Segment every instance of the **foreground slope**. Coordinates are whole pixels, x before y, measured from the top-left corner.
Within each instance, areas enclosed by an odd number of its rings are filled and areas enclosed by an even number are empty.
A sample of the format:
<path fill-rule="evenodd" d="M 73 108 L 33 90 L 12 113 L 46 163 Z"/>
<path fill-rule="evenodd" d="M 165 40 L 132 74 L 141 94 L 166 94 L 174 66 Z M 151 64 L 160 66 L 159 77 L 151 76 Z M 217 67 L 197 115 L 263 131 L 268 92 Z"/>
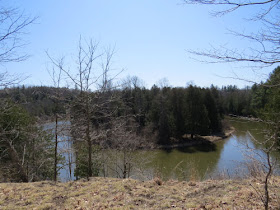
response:
<path fill-rule="evenodd" d="M 42 182 L 30 183 L 0 183 L 0 205 L 1 209 L 103 209 L 107 208 L 120 209 L 166 209 L 170 208 L 185 209 L 191 208 L 196 209 L 231 209 L 235 208 L 240 209 L 263 209 L 260 197 L 256 190 L 263 190 L 263 185 L 258 179 L 242 180 L 210 180 L 202 182 L 182 182 L 174 181 L 162 182 L 158 180 L 143 182 L 131 179 L 93 178 L 89 181 L 83 180 L 65 183 Z M 280 177 L 271 179 L 270 185 L 271 209 L 277 209 L 280 205 Z"/>

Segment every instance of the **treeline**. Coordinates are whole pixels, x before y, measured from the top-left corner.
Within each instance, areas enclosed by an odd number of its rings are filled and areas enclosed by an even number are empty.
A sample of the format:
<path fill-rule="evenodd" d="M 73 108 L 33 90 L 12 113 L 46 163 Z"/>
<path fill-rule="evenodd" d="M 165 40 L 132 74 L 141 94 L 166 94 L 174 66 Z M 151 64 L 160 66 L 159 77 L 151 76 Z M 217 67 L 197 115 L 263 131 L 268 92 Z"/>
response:
<path fill-rule="evenodd" d="M 61 113 L 66 113 L 67 104 L 71 102 L 77 93 L 77 91 L 66 88 L 60 88 L 61 97 L 65 100 L 57 100 L 55 93 L 57 92 L 57 88 L 53 87 L 41 86 L 36 86 L 26 87 L 23 85 L 15 87 L 11 88 L 8 88 L 0 90 L 0 98 L 3 99 L 10 100 L 17 104 L 21 106 L 31 114 L 31 116 L 34 116 L 42 118 L 49 118 L 54 115 L 57 110 Z M 56 101 L 60 102 L 57 105 Z"/>
<path fill-rule="evenodd" d="M 149 128 L 151 132 L 157 136 L 157 143 L 162 144 L 171 144 L 173 138 L 179 139 L 185 134 L 190 134 L 192 138 L 194 134 L 205 135 L 210 135 L 222 131 L 222 125 L 221 120 L 223 116 L 229 114 L 243 116 L 263 117 L 264 110 L 279 110 L 279 88 L 275 88 L 279 83 L 279 75 L 280 69 L 278 66 L 271 74 L 267 81 L 257 85 L 240 89 L 235 86 L 229 86 L 218 88 L 212 85 L 210 88 L 201 88 L 196 86 L 180 87 L 170 87 L 166 86 L 160 87 L 155 85 L 148 89 L 141 85 L 137 84 L 138 78 L 134 77 L 132 82 L 126 84 L 120 89 L 111 90 L 118 99 L 118 106 L 125 105 L 126 115 L 130 114 L 134 119 L 137 125 L 138 133 L 145 128 Z M 64 88 L 58 88 L 42 86 L 38 87 L 30 87 L 20 86 L 12 88 L 0 90 L 0 98 L 10 100 L 21 106 L 33 116 L 46 119 L 49 119 L 57 113 L 65 116 L 74 100 L 80 94 L 79 90 Z M 56 93 L 60 94 L 58 99 Z"/>
<path fill-rule="evenodd" d="M 222 131 L 221 119 L 226 115 L 230 114 L 239 116 L 260 117 L 265 110 L 272 109 L 278 109 L 279 93 L 279 88 L 275 88 L 279 83 L 279 66 L 271 74 L 266 82 L 241 89 L 231 85 L 219 88 L 212 85 L 210 88 L 201 88 L 196 86 L 180 87 L 160 87 L 155 85 L 148 89 L 141 85 L 137 84 L 138 78 L 132 78 L 136 83 L 127 83 L 121 89 L 117 89 L 112 90 L 121 102 L 120 104 L 125 104 L 127 110 L 133 115 L 139 131 L 146 127 L 150 128 L 152 132 L 157 134 L 158 143 L 163 144 L 169 144 L 171 137 L 179 139 L 185 134 L 189 134 L 210 135 Z M 0 90 L 0 98 L 7 99 L 19 104 L 33 116 L 47 119 L 52 117 L 56 113 L 65 114 L 73 101 L 79 93 L 79 90 L 64 88 L 58 88 L 42 86 L 32 87 L 19 86 L 12 88 Z M 60 99 L 55 96 L 58 90 Z"/>
<path fill-rule="evenodd" d="M 255 84 L 250 87 L 242 88 L 244 89 L 239 89 L 235 86 L 230 86 L 224 87 L 219 91 L 222 101 L 222 105 L 224 114 L 230 114 L 249 117 L 251 116 L 261 118 L 268 118 L 269 113 L 273 113 L 277 117 L 280 110 L 280 87 L 280 67 L 276 67 L 271 73 L 266 81 L 259 84 Z"/>
<path fill-rule="evenodd" d="M 150 89 L 136 85 L 132 86 L 126 86 L 121 89 L 110 91 L 114 92 L 114 96 L 118 98 L 118 109 L 122 110 L 124 105 L 126 110 L 126 115 L 133 116 L 137 125 L 139 131 L 148 126 L 155 132 L 158 133 L 158 142 L 161 144 L 168 144 L 171 137 L 178 138 L 187 133 L 192 134 L 209 135 L 221 131 L 221 120 L 223 117 L 224 110 L 221 103 L 222 101 L 220 90 L 214 87 L 208 88 L 202 88 L 194 86 L 190 86 L 186 88 L 159 87 L 155 85 Z M 28 111 L 33 116 L 45 118 L 51 117 L 57 112 L 64 114 L 79 93 L 79 91 L 70 89 L 62 88 L 59 90 L 62 94 L 60 100 L 56 100 L 55 93 L 57 90 L 56 88 L 43 86 L 39 87 L 27 87 L 21 86 L 0 91 L 0 98 L 8 98 L 12 101 L 20 105 Z"/>

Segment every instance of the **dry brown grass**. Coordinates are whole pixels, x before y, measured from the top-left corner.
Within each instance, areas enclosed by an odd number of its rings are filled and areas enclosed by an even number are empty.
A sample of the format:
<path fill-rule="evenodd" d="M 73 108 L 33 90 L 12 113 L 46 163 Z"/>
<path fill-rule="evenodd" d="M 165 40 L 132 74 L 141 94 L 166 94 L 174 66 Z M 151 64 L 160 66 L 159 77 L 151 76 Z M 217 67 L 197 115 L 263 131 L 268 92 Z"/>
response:
<path fill-rule="evenodd" d="M 0 209 L 107 209 L 167 209 L 171 208 L 178 209 L 262 209 L 262 203 L 253 187 L 262 189 L 263 185 L 257 179 L 239 180 L 210 180 L 202 182 L 184 182 L 172 181 L 162 182 L 160 186 L 155 180 L 145 182 L 129 179 L 97 178 L 93 178 L 89 181 L 83 180 L 65 183 L 42 182 L 30 183 L 4 183 L 0 184 Z M 270 180 L 271 202 L 271 209 L 277 209 L 280 205 L 279 201 L 280 189 L 280 177 L 275 177 Z"/>

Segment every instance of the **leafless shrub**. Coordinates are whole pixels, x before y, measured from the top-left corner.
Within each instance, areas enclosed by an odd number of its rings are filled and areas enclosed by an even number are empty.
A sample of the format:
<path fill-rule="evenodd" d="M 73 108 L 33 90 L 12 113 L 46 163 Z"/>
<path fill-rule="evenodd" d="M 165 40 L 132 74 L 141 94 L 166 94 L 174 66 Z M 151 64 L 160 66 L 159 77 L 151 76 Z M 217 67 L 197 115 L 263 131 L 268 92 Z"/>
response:
<path fill-rule="evenodd" d="M 133 171 L 141 172 L 143 164 L 147 163 L 147 159 L 146 161 L 143 154 L 142 148 L 146 148 L 146 140 L 142 136 L 137 134 L 137 127 L 132 116 L 124 118 L 120 117 L 111 122 L 110 133 L 109 131 L 108 135 L 101 144 L 104 149 L 104 153 L 103 158 L 105 159 L 101 162 L 107 162 L 107 164 L 103 164 L 103 168 L 106 168 L 117 177 L 122 178 L 128 178 L 133 176 Z"/>
<path fill-rule="evenodd" d="M 257 145 L 261 145 L 261 147 L 257 149 L 253 148 L 248 143 L 244 145 L 243 154 L 247 160 L 244 163 L 248 171 L 248 174 L 252 176 L 261 180 L 264 184 L 263 190 L 262 190 L 251 185 L 259 196 L 266 210 L 269 208 L 269 202 L 270 198 L 269 191 L 269 181 L 278 165 L 278 162 L 276 158 L 273 159 L 272 156 L 273 152 L 279 150 L 279 148 L 277 145 L 279 141 L 278 123 L 267 122 L 270 128 L 265 130 L 265 137 L 264 141 L 256 140 L 253 135 L 248 131 L 248 133 L 251 138 Z"/>

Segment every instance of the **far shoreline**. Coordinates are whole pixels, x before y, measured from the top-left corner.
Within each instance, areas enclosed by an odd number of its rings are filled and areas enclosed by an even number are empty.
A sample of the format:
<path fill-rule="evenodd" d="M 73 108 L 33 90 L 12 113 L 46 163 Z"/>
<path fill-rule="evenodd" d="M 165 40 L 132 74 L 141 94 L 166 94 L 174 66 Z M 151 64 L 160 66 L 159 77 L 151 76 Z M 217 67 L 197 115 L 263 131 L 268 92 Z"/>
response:
<path fill-rule="evenodd" d="M 213 144 L 219 141 L 221 141 L 229 137 L 235 132 L 235 128 L 229 125 L 224 128 L 224 130 L 218 133 L 211 135 L 206 136 L 202 136 L 197 134 L 195 134 L 193 139 L 192 139 L 190 134 L 184 134 L 181 139 L 176 139 L 172 137 L 171 136 L 171 140 L 173 140 L 173 143 L 164 145 L 162 145 L 155 143 L 140 145 L 135 149 L 138 150 L 146 150 L 163 149 L 161 150 L 180 148 L 185 148 L 200 145 L 204 145 Z M 53 117 L 48 117 L 44 119 L 40 118 L 42 124 L 48 124 L 55 123 Z M 59 122 L 65 122 L 64 120 L 60 120 Z M 228 117 L 232 118 L 231 116 Z"/>
<path fill-rule="evenodd" d="M 225 139 L 229 137 L 235 132 L 235 128 L 234 127 L 230 127 L 230 128 L 225 130 L 225 131 L 220 133 L 216 135 L 205 136 L 195 135 L 193 139 L 190 138 L 190 135 L 184 135 L 184 141 L 186 141 L 185 143 L 181 143 L 166 145 L 153 145 L 155 146 L 149 149 L 171 149 L 189 147 L 199 145 L 213 144 L 214 143 Z M 147 148 L 142 148 L 145 149 Z"/>

